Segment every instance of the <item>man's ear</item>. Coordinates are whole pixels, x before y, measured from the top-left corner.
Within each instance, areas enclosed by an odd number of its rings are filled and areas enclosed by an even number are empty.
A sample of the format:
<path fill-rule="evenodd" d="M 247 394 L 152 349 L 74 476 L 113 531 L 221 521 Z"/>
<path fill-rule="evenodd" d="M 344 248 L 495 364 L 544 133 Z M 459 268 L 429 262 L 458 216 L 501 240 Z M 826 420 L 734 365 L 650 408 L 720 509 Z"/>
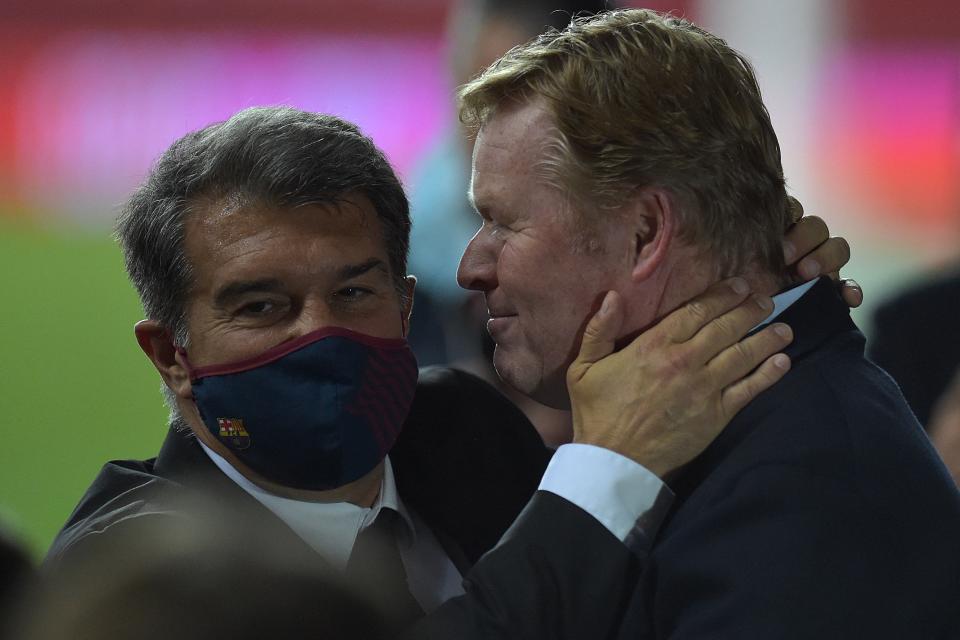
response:
<path fill-rule="evenodd" d="M 677 213 L 674 198 L 665 190 L 653 188 L 647 188 L 639 190 L 631 202 L 632 210 L 628 212 L 631 228 L 634 234 L 633 243 L 633 266 L 631 276 L 634 281 L 641 281 L 649 279 L 663 263 L 675 230 Z"/>
<path fill-rule="evenodd" d="M 192 399 L 192 390 L 189 373 L 183 362 L 182 356 L 177 352 L 170 330 L 153 320 L 143 320 L 136 323 L 135 328 L 136 338 L 142 350 L 151 361 L 160 374 L 165 384 L 179 397 L 186 399 Z"/>
<path fill-rule="evenodd" d="M 407 275 L 404 279 L 405 294 L 401 301 L 403 306 L 401 310 L 402 320 L 402 333 L 404 338 L 408 337 L 410 325 L 410 320 L 413 309 L 414 296 L 417 280 L 415 276 L 411 275 Z"/>

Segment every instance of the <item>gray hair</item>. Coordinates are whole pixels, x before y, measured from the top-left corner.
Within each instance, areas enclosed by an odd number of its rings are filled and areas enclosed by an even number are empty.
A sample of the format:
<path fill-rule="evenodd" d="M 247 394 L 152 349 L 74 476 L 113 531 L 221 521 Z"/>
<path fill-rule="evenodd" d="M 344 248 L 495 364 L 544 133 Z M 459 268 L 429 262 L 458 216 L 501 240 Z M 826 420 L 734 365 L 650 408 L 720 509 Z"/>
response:
<path fill-rule="evenodd" d="M 243 110 L 229 119 L 183 136 L 162 154 L 143 183 L 128 200 L 117 219 L 116 232 L 130 280 L 138 292 L 146 316 L 170 330 L 178 344 L 185 346 L 189 338 L 185 315 L 187 297 L 192 284 L 192 270 L 184 248 L 185 220 L 200 204 L 227 198 L 260 203 L 280 210 L 318 204 L 333 204 L 349 193 L 362 193 L 374 206 L 380 221 L 392 274 L 401 297 L 406 296 L 405 278 L 410 229 L 409 206 L 403 187 L 383 153 L 354 125 L 334 116 L 311 113 L 285 107 L 257 107 Z M 175 408 L 168 393 L 168 404 Z"/>

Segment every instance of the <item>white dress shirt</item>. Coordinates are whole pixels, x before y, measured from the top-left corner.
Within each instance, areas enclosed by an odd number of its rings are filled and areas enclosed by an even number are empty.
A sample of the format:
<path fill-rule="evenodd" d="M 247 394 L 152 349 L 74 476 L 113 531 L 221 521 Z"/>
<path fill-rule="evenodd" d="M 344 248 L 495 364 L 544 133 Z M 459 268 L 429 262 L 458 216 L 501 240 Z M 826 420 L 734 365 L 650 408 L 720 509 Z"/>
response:
<path fill-rule="evenodd" d="M 385 460 L 383 481 L 375 503 L 369 509 L 345 502 L 325 503 L 303 501 L 286 498 L 267 492 L 243 476 L 223 458 L 201 443 L 205 452 L 222 472 L 286 524 L 325 560 L 340 572 L 345 569 L 359 532 L 373 523 L 383 508 L 391 508 L 401 515 L 402 533 L 399 537 L 398 546 L 411 593 L 427 614 L 450 598 L 464 593 L 461 583 L 462 577 L 432 532 L 419 516 L 404 505 L 396 489 L 395 479 L 389 455 Z"/>

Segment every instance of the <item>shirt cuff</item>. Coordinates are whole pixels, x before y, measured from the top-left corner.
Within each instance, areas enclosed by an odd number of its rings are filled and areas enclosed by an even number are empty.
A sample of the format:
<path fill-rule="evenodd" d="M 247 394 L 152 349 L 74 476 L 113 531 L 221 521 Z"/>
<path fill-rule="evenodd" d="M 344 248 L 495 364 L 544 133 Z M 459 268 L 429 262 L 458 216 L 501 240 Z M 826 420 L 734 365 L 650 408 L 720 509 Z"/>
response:
<path fill-rule="evenodd" d="M 618 539 L 626 543 L 628 539 L 640 536 L 651 542 L 673 501 L 673 494 L 661 479 L 641 465 L 613 451 L 592 445 L 573 443 L 560 446 L 553 456 L 542 478 L 539 489 L 553 493 L 576 505 L 594 517 Z"/>

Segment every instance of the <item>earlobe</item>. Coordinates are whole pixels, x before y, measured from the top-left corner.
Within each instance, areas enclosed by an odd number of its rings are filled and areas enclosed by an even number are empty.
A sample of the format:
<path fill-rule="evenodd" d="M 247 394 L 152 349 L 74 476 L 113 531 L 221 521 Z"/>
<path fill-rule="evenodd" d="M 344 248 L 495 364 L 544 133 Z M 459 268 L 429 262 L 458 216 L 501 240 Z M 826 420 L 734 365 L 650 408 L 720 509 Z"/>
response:
<path fill-rule="evenodd" d="M 135 336 L 141 349 L 159 372 L 164 382 L 177 396 L 187 399 L 192 398 L 192 390 L 189 373 L 175 347 L 172 334 L 167 328 L 152 320 L 142 320 L 135 324 Z"/>
<path fill-rule="evenodd" d="M 633 223 L 634 227 L 634 258 L 631 276 L 634 281 L 641 281 L 649 279 L 663 263 L 670 242 L 674 232 L 676 214 L 674 210 L 673 200 L 668 193 L 660 189 L 643 189 L 636 197 L 634 201 Z"/>

